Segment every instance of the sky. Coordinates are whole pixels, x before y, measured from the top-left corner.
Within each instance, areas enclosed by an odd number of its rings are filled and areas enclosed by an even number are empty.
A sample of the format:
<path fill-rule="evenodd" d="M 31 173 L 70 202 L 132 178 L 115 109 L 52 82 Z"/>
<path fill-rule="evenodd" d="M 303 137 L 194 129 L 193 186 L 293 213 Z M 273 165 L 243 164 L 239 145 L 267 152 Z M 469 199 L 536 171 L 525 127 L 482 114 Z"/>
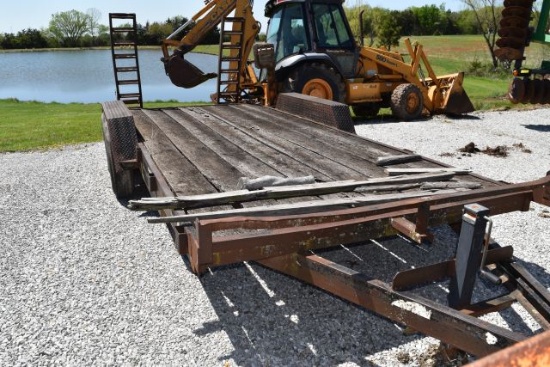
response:
<path fill-rule="evenodd" d="M 51 18 L 54 13 L 68 11 L 73 9 L 84 12 L 91 8 L 99 10 L 102 15 L 99 23 L 108 25 L 108 14 L 117 12 L 124 13 L 136 13 L 138 23 L 144 24 L 148 21 L 163 21 L 171 17 L 179 15 L 190 18 L 204 6 L 204 0 L 184 0 L 180 1 L 156 0 L 53 0 L 46 1 L 42 0 L 4 1 L 0 13 L 0 33 L 16 33 L 26 28 L 39 29 L 46 28 Z M 413 6 L 421 6 L 434 4 L 438 6 L 444 3 L 446 8 L 455 11 L 464 9 L 461 0 L 433 1 L 418 1 L 406 0 L 389 2 L 382 0 L 362 0 L 362 2 L 374 7 L 378 6 L 388 9 L 401 10 Z M 263 15 L 265 0 L 254 0 L 254 15 L 262 24 L 262 32 L 267 28 L 267 21 Z M 358 0 L 347 0 L 345 5 L 350 6 L 357 4 Z"/>

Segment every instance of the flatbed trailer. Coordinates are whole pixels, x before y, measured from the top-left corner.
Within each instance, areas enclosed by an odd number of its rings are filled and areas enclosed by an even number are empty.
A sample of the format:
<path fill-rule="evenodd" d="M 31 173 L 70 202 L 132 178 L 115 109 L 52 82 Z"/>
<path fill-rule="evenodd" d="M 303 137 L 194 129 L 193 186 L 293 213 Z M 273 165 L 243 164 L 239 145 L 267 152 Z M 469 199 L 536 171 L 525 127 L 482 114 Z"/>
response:
<path fill-rule="evenodd" d="M 278 109 L 246 104 L 157 109 L 127 109 L 121 101 L 103 103 L 104 136 L 114 192 L 120 197 L 132 195 L 137 174 L 152 197 L 128 202 L 133 209 L 158 210 L 159 216 L 148 221 L 166 223 L 179 253 L 187 258 L 192 271 L 200 275 L 210 268 L 246 261 L 252 261 L 315 286 L 418 332 L 435 337 L 446 345 L 476 356 L 488 355 L 526 339 L 525 335 L 489 323 L 477 317 L 521 303 L 545 331 L 550 327 L 550 292 L 514 260 L 512 247 L 502 248 L 490 241 L 491 216 L 520 210 L 527 211 L 531 201 L 550 206 L 550 175 L 532 182 L 509 184 L 496 181 L 396 148 L 355 135 L 349 117 L 338 103 L 297 95 L 283 95 Z M 456 256 L 430 265 L 414 266 L 396 273 L 390 283 L 326 259 L 322 251 L 344 245 L 351 245 L 377 238 L 402 235 L 421 245 L 431 239 L 430 228 L 447 223 L 459 233 Z M 481 302 L 471 303 L 473 290 L 479 275 L 504 286 L 507 292 Z M 442 280 L 449 281 L 448 305 L 418 296 L 414 289 Z M 247 184 L 258 182 L 265 185 L 247 189 Z M 313 178 L 314 183 L 302 184 L 304 178 Z M 270 187 L 273 181 L 287 185 Z"/>

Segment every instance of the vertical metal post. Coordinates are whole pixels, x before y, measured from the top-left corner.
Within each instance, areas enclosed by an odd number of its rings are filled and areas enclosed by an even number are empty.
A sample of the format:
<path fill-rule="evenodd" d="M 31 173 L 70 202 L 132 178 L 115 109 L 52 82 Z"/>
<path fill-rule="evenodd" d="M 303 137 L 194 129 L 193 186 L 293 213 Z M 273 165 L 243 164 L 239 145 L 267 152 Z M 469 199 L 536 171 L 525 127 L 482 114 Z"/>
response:
<path fill-rule="evenodd" d="M 481 259 L 481 251 L 484 243 L 487 220 L 489 213 L 489 209 L 478 204 L 470 204 L 464 206 L 464 212 L 462 218 L 462 224 L 457 247 L 455 264 L 456 272 L 450 283 L 450 292 L 448 296 L 448 301 L 450 306 L 456 309 L 460 309 L 470 304 L 478 270 L 479 270 Z"/>

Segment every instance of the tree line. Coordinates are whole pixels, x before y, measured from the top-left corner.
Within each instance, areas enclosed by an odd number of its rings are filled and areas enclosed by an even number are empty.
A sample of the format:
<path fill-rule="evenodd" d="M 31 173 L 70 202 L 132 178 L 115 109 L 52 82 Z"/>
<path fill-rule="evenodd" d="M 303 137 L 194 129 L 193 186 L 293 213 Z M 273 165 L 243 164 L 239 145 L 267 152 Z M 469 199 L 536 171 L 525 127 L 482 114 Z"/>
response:
<path fill-rule="evenodd" d="M 109 46 L 111 42 L 108 26 L 100 23 L 101 13 L 96 9 L 89 9 L 85 12 L 74 10 L 56 13 L 52 15 L 47 28 L 39 29 L 28 28 L 15 33 L 0 33 L 0 49 L 29 49 L 52 48 L 91 47 Z M 161 22 L 148 22 L 144 24 L 137 24 L 137 40 L 139 45 L 158 45 L 188 19 L 182 16 L 176 16 Z M 206 44 L 218 44 L 220 35 L 220 31 L 216 28 L 207 34 L 201 43 Z M 116 26 L 131 26 L 128 24 L 122 24 Z"/>
<path fill-rule="evenodd" d="M 352 29 L 359 40 L 359 13 L 363 12 L 363 39 L 370 46 L 384 46 L 388 49 L 398 44 L 399 38 L 403 36 L 480 34 L 486 37 L 488 33 L 495 35 L 502 7 L 496 6 L 496 0 L 462 0 L 467 8 L 457 12 L 446 9 L 444 5 L 426 5 L 418 7 L 412 7 L 399 11 L 364 5 L 362 0 L 357 0 L 357 5 L 345 8 Z M 89 9 L 85 12 L 73 10 L 53 14 L 47 28 L 39 30 L 30 28 L 20 31 L 16 34 L 10 33 L 0 34 L 0 48 L 9 49 L 110 46 L 109 27 L 100 23 L 101 13 L 96 9 Z M 138 45 L 157 45 L 188 19 L 182 16 L 177 16 L 161 22 L 138 24 Z M 201 43 L 206 44 L 218 44 L 220 35 L 217 27 L 209 33 Z M 480 20 L 480 15 L 486 14 L 486 20 Z"/>

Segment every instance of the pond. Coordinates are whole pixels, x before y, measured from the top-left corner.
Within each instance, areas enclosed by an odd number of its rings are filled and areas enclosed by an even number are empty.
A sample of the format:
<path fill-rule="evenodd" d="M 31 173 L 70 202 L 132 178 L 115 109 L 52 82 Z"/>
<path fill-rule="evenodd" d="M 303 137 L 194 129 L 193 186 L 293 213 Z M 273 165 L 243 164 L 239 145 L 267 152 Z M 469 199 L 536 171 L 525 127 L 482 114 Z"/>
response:
<path fill-rule="evenodd" d="M 77 102 L 90 103 L 107 101 L 116 99 L 114 76 L 110 50 L 82 50 L 78 51 L 56 51 L 0 53 L 0 99 L 15 98 L 23 101 L 32 100 L 44 102 L 58 102 L 62 103 Z M 160 58 L 162 54 L 160 50 L 139 50 L 139 59 L 144 101 L 167 100 L 175 100 L 183 102 L 202 101 L 210 101 L 210 93 L 216 92 L 216 78 L 212 79 L 192 89 L 186 89 L 175 87 L 166 75 Z M 206 73 L 217 72 L 217 56 L 192 53 L 185 57 Z"/>

